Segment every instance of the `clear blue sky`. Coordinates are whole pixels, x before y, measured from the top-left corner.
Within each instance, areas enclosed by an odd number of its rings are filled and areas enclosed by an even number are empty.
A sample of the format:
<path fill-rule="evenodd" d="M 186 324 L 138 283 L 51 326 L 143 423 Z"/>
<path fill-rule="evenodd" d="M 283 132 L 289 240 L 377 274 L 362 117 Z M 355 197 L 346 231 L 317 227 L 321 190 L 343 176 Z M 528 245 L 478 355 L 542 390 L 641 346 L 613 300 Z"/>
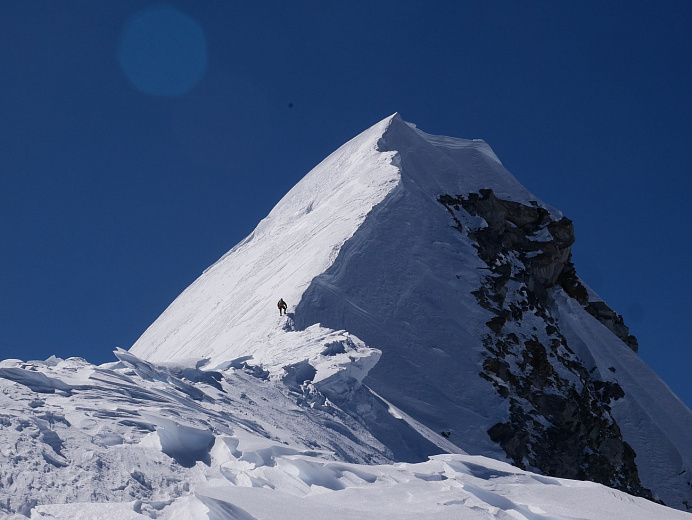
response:
<path fill-rule="evenodd" d="M 251 230 L 304 174 L 345 141 L 395 111 L 427 132 L 486 140 L 511 172 L 541 199 L 563 211 L 576 225 L 574 258 L 579 275 L 620 314 L 640 341 L 640 354 L 687 404 L 692 407 L 690 318 L 692 285 L 689 207 L 692 191 L 692 2 L 614 1 L 545 2 L 413 1 L 276 1 L 272 2 L 93 0 L 70 1 L 36 0 L 3 3 L 0 21 L 0 358 L 42 359 L 51 356 L 80 356 L 96 363 L 111 361 L 114 347 L 127 348 L 185 287 Z"/>

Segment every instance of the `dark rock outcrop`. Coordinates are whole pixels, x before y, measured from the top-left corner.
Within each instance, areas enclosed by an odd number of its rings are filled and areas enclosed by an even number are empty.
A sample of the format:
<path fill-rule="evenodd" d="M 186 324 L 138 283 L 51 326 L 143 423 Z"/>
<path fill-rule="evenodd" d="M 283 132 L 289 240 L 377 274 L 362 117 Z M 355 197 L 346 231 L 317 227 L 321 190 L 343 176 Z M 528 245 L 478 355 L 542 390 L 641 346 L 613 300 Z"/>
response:
<path fill-rule="evenodd" d="M 472 192 L 468 197 L 444 195 L 438 199 L 447 209 L 455 220 L 455 228 L 462 232 L 462 223 L 455 214 L 462 208 L 472 215 L 482 217 L 488 226 L 477 230 L 468 230 L 469 235 L 478 243 L 479 257 L 503 278 L 507 275 L 507 264 L 492 265 L 503 252 L 513 252 L 526 268 L 520 275 L 528 290 L 545 302 L 548 289 L 556 284 L 562 287 L 569 296 L 575 299 L 593 316 L 637 353 L 638 349 L 637 338 L 630 334 L 622 318 L 602 301 L 590 301 L 588 292 L 577 276 L 571 257 L 571 247 L 575 239 L 572 221 L 565 217 L 553 221 L 549 212 L 535 203 L 529 206 L 517 202 L 499 199 L 492 190 L 486 189 L 477 194 Z"/>
<path fill-rule="evenodd" d="M 611 413 L 610 403 L 624 396 L 622 388 L 615 382 L 602 380 L 588 371 L 571 349 L 550 312 L 550 289 L 557 285 L 636 351 L 636 343 L 619 316 L 602 302 L 589 302 L 589 293 L 577 276 L 571 260 L 571 246 L 575 242 L 572 221 L 564 217 L 554 220 L 549 211 L 535 203 L 528 205 L 500 199 L 489 189 L 465 196 L 444 195 L 438 199 L 454 219 L 454 227 L 472 239 L 481 259 L 487 266 L 488 274 L 474 293 L 480 305 L 495 314 L 486 324 L 488 332 L 483 341 L 488 352 L 480 376 L 491 382 L 499 394 L 509 401 L 509 419 L 495 425 L 487 433 L 501 446 L 515 465 L 555 476 L 595 481 L 652 500 L 652 492 L 641 485 L 635 461 L 636 453 L 623 439 L 620 429 Z M 463 226 L 462 222 L 479 222 L 479 216 L 484 224 Z"/>
<path fill-rule="evenodd" d="M 638 342 L 635 336 L 629 334 L 629 329 L 624 323 L 623 318 L 602 301 L 590 301 L 585 307 L 588 312 L 603 324 L 631 348 L 634 352 L 638 352 Z"/>

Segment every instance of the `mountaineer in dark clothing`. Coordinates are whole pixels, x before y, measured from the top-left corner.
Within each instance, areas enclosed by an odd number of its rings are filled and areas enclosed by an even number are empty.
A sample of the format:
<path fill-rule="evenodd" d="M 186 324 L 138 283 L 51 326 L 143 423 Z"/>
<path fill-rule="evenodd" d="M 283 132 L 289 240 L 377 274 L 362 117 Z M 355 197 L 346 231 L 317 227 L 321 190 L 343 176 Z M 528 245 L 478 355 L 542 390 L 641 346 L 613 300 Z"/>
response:
<path fill-rule="evenodd" d="M 283 310 L 283 314 L 286 314 L 287 309 L 287 305 L 282 298 L 278 301 L 278 307 L 280 315 L 281 316 Z"/>

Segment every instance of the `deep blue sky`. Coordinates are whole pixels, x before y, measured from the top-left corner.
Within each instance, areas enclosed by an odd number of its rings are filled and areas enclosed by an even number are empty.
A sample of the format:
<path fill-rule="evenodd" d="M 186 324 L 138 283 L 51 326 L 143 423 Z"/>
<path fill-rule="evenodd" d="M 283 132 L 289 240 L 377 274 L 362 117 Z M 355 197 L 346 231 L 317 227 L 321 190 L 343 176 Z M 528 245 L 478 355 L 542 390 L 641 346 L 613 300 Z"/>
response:
<path fill-rule="evenodd" d="M 35 0 L 3 3 L 0 18 L 0 358 L 42 359 L 51 355 L 80 356 L 97 363 L 113 360 L 114 347 L 128 348 L 182 290 L 245 235 L 304 174 L 345 141 L 395 111 L 427 132 L 487 140 L 508 169 L 530 190 L 574 220 L 577 238 L 573 251 L 578 274 L 620 314 L 640 341 L 640 354 L 688 405 L 692 406 L 690 318 L 690 205 L 692 186 L 692 2 L 581 1 L 577 2 L 379 1 L 276 1 L 272 2 L 92 0 L 73 1 Z"/>

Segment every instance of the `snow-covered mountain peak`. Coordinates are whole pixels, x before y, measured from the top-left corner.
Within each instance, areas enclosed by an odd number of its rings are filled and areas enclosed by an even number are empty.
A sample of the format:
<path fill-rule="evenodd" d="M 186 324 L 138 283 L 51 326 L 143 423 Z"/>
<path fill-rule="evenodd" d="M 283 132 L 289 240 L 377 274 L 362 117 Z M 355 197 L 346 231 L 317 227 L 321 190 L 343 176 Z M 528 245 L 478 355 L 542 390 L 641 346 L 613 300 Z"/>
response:
<path fill-rule="evenodd" d="M 339 148 L 311 171 L 284 197 L 250 235 L 210 268 L 172 304 L 132 347 L 133 352 L 148 359 L 162 360 L 180 357 L 210 358 L 212 364 L 220 364 L 240 356 L 254 355 L 263 349 L 267 338 L 276 329 L 275 301 L 282 297 L 295 309 L 311 281 L 332 266 L 344 243 L 352 237 L 375 207 L 395 198 L 398 190 L 420 191 L 431 201 L 443 193 L 470 193 L 486 187 L 509 199 L 527 202 L 537 200 L 509 174 L 484 142 L 433 136 L 411 127 L 397 113 L 378 123 Z"/>
<path fill-rule="evenodd" d="M 636 355 L 637 343 L 620 316 L 582 282 L 571 259 L 573 222 L 529 193 L 503 166 L 486 143 L 427 134 L 394 114 L 346 143 L 318 165 L 285 196 L 251 234 L 206 271 L 174 301 L 129 351 L 116 350 L 117 362 L 96 367 L 81 359 L 0 362 L 0 430 L 4 440 L 0 455 L 0 512 L 34 518 L 159 518 L 250 519 L 322 517 L 340 518 L 633 518 L 690 518 L 653 501 L 684 510 L 692 510 L 692 414 Z M 275 305 L 280 297 L 289 304 L 285 314 Z"/>
<path fill-rule="evenodd" d="M 248 367 L 316 400 L 325 399 L 362 421 L 398 457 L 409 460 L 451 449 L 510 461 L 520 467 L 559 476 L 592 480 L 681 507 L 692 502 L 692 488 L 685 474 L 692 465 L 692 415 L 636 355 L 637 344 L 620 317 L 580 281 L 570 257 L 575 232 L 570 220 L 531 194 L 505 168 L 485 142 L 430 135 L 394 114 L 349 141 L 316 166 L 284 197 L 254 231 L 186 289 L 132 347 L 130 353 L 154 363 L 189 358 L 206 359 L 208 368 Z M 388 434 L 358 411 L 365 394 L 382 399 L 395 414 L 417 425 L 406 441 Z M 275 302 L 282 297 L 288 304 L 288 316 L 280 316 Z M 656 463 L 662 455 L 673 461 L 668 467 Z"/>
<path fill-rule="evenodd" d="M 559 218 L 560 212 L 544 204 L 524 187 L 514 176 L 505 169 L 497 156 L 485 141 L 478 139 L 471 140 L 430 134 L 421 130 L 414 124 L 406 122 L 395 113 L 379 145 L 381 151 L 397 151 L 397 163 L 401 168 L 403 177 L 413 180 L 435 198 L 442 193 L 472 193 L 484 189 L 489 189 L 502 198 L 526 204 L 533 202 L 550 210 L 551 214 Z M 402 160 L 406 163 L 402 167 Z"/>

